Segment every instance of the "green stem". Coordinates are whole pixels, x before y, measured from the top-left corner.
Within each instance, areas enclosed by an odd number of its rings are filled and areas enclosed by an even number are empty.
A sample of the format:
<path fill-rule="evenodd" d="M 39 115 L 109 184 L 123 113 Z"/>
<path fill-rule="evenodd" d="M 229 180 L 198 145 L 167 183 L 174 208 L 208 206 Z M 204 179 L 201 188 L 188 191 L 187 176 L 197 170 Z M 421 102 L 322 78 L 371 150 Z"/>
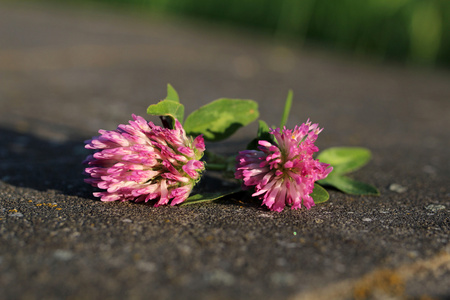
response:
<path fill-rule="evenodd" d="M 288 119 L 292 103 L 293 98 L 293 94 L 292 90 L 289 90 L 287 98 L 285 104 L 281 122 L 280 125 L 281 130 L 286 124 Z"/>
<path fill-rule="evenodd" d="M 209 170 L 219 171 L 223 171 L 227 170 L 227 164 L 211 163 L 207 163 L 206 165 L 206 169 Z"/>
<path fill-rule="evenodd" d="M 205 153 L 208 158 L 208 161 L 216 163 L 222 163 L 226 161 L 226 157 L 225 156 L 216 154 L 207 150 L 206 149 Z"/>

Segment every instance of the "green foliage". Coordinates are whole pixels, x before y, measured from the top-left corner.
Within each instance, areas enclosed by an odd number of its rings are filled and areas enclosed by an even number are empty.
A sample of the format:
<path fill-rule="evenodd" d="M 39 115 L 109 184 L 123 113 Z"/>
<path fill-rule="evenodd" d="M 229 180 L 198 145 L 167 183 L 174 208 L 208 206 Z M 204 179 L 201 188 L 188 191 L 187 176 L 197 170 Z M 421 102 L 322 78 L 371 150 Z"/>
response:
<path fill-rule="evenodd" d="M 147 114 L 157 116 L 166 116 L 170 118 L 172 122 L 172 129 L 173 127 L 176 119 L 182 122 L 184 117 L 184 106 L 176 101 L 166 99 L 161 101 L 156 104 L 150 105 L 147 110 Z"/>
<path fill-rule="evenodd" d="M 282 128 L 286 125 L 290 111 L 292 105 L 293 97 L 293 91 L 291 90 L 289 90 L 288 95 L 286 100 L 282 117 L 280 124 L 280 128 Z"/>
<path fill-rule="evenodd" d="M 257 137 L 250 142 L 247 146 L 248 151 L 249 150 L 257 150 L 258 148 L 258 141 L 261 140 L 265 140 L 271 142 L 269 143 L 274 143 L 274 141 L 273 137 L 270 133 L 270 129 L 266 122 L 262 120 L 258 120 L 259 124 L 257 135 Z M 289 90 L 287 98 L 285 102 L 285 104 L 282 117 L 280 124 L 280 128 L 283 128 L 287 122 L 292 104 L 293 98 L 293 94 L 292 90 Z"/>
<path fill-rule="evenodd" d="M 373 186 L 369 184 L 354 180 L 346 176 L 341 176 L 331 175 L 325 179 L 318 181 L 322 184 L 332 186 L 347 194 L 360 195 L 379 195 L 379 191 Z"/>
<path fill-rule="evenodd" d="M 258 141 L 261 140 L 265 140 L 270 142 L 273 143 L 273 139 L 271 134 L 270 133 L 270 129 L 266 122 L 262 120 L 258 120 L 259 125 L 258 128 L 257 137 L 250 142 L 247 147 L 248 150 L 257 150 L 258 148 Z"/>
<path fill-rule="evenodd" d="M 281 0 L 277 1 L 265 0 L 235 0 L 221 1 L 199 0 L 85 0 L 133 6 L 155 12 L 185 16 L 260 30 L 276 36 L 299 42 L 310 41 L 338 50 L 344 50 L 359 55 L 370 56 L 383 60 L 397 60 L 419 64 L 433 65 L 438 64 L 450 66 L 450 1 L 446 0 L 317 0 Z"/>
<path fill-rule="evenodd" d="M 223 98 L 211 102 L 196 110 L 187 117 L 183 127 L 188 135 L 194 136 L 202 134 L 206 140 L 215 141 L 226 139 L 240 128 L 247 125 L 255 120 L 259 117 L 258 105 L 254 100 L 233 99 Z M 178 94 L 172 85 L 168 84 L 167 89 L 167 95 L 165 99 L 148 107 L 147 114 L 161 117 L 164 123 L 168 120 L 164 118 L 169 118 L 170 124 L 163 124 L 166 126 L 174 126 L 176 118 L 181 123 L 183 123 L 184 115 L 184 106 L 180 103 Z"/>
<path fill-rule="evenodd" d="M 150 105 L 147 109 L 147 114 L 156 116 L 160 116 L 164 122 L 168 121 L 164 118 L 169 118 L 171 128 L 174 128 L 175 124 L 175 118 L 182 124 L 184 117 L 184 106 L 179 103 L 179 98 L 178 94 L 171 84 L 167 84 L 167 95 L 165 99 L 156 104 Z"/>
<path fill-rule="evenodd" d="M 368 149 L 364 148 L 356 147 L 333 147 L 322 151 L 317 157 L 320 161 L 333 165 L 333 175 L 339 175 L 351 172 L 361 168 L 368 163 L 371 158 L 371 153 Z"/>
<path fill-rule="evenodd" d="M 205 105 L 195 111 L 187 117 L 184 126 L 187 133 L 194 136 L 196 135 L 203 134 L 205 140 L 214 141 L 218 141 L 227 138 L 240 128 L 247 125 L 257 119 L 259 115 L 258 108 L 258 104 L 254 101 L 250 100 L 232 99 L 222 98 Z"/>
<path fill-rule="evenodd" d="M 167 93 L 166 100 L 171 100 L 179 103 L 179 97 L 177 92 L 170 83 L 169 85 L 168 83 L 167 88 Z"/>
<path fill-rule="evenodd" d="M 184 129 L 188 135 L 197 135 L 202 134 L 207 141 L 218 141 L 229 137 L 238 129 L 249 124 L 259 117 L 258 105 L 255 101 L 249 100 L 221 98 L 203 106 L 189 115 L 184 123 Z M 319 181 L 315 184 L 311 196 L 316 204 L 326 202 L 329 198 L 329 194 L 321 185 L 332 186 L 348 194 L 363 195 L 379 195 L 379 191 L 374 187 L 368 184 L 354 180 L 343 175 L 363 167 L 371 158 L 371 153 L 368 149 L 355 147 L 333 147 L 323 151 L 318 155 L 318 159 L 333 166 L 333 171 L 324 179 Z M 173 127 L 175 120 L 183 121 L 184 115 L 184 106 L 180 103 L 178 93 L 169 83 L 167 89 L 167 98 L 154 105 L 150 105 L 147 110 L 148 114 L 162 117 L 163 121 L 167 123 L 165 118 L 170 118 Z M 225 173 L 233 173 L 235 164 L 234 157 L 227 158 L 208 152 L 209 161 L 207 165 L 209 170 L 219 170 Z M 197 194 L 189 197 L 182 205 L 213 201 L 238 192 L 242 190 L 234 187 L 227 191 Z M 258 141 L 265 140 L 274 143 L 269 126 L 260 119 L 257 136 L 248 146 L 248 149 L 257 149 Z M 280 127 L 284 126 L 287 121 L 292 103 L 293 93 L 289 91 L 285 104 Z"/>
<path fill-rule="evenodd" d="M 211 202 L 219 199 L 242 191 L 242 189 L 240 188 L 233 188 L 227 191 L 216 192 L 204 193 L 200 194 L 200 193 L 192 195 L 185 200 L 180 206 L 182 206 L 201 203 L 206 202 Z"/>
<path fill-rule="evenodd" d="M 322 162 L 329 164 L 333 167 L 333 171 L 324 179 L 318 181 L 319 184 L 324 185 L 331 186 L 345 193 L 357 195 L 379 195 L 379 191 L 374 186 L 354 180 L 344 175 L 350 172 L 355 171 L 367 164 L 371 157 L 371 153 L 368 149 L 356 147 L 335 147 L 324 150 L 316 157 Z"/>
<path fill-rule="evenodd" d="M 310 195 L 313 199 L 315 204 L 317 204 L 325 202 L 329 200 L 329 195 L 327 191 L 322 187 L 318 184 L 314 184 L 314 188 L 312 193 Z"/>

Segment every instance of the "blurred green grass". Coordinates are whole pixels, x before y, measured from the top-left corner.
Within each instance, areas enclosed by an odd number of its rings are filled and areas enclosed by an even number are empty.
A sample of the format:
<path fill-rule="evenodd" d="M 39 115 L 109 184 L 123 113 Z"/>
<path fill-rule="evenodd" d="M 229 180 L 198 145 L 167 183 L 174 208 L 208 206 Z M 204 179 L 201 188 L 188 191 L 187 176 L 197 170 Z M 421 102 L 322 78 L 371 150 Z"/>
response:
<path fill-rule="evenodd" d="M 385 61 L 392 60 L 416 65 L 450 67 L 450 0 L 229 0 L 225 1 L 203 0 L 90 0 L 88 1 L 129 6 L 158 13 L 193 17 L 211 21 L 247 27 L 263 31 L 269 34 L 296 42 L 319 44 L 335 50 L 343 51 L 357 55 L 370 57 Z"/>

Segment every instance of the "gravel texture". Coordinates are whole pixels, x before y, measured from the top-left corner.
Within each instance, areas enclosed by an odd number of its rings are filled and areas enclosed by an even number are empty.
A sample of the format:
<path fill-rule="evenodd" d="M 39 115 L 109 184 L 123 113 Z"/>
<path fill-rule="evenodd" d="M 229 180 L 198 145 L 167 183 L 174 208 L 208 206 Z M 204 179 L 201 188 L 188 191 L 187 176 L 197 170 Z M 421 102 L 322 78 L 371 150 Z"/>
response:
<path fill-rule="evenodd" d="M 2 299 L 385 299 L 445 299 L 450 296 L 450 274 L 449 219 L 450 203 L 448 150 L 450 146 L 450 73 L 444 70 L 424 70 L 381 64 L 333 55 L 321 50 L 286 45 L 248 31 L 222 28 L 203 23 L 190 23 L 129 12 L 0 2 L 0 294 Z M 92 188 L 83 183 L 82 161 L 89 152 L 83 148 L 83 141 L 96 134 L 97 129 L 111 129 L 129 120 L 132 113 L 145 115 L 146 107 L 165 97 L 166 83 L 171 83 L 178 91 L 188 113 L 202 105 L 221 97 L 254 99 L 260 103 L 261 118 L 276 125 L 282 114 L 282 103 L 290 87 L 294 90 L 294 103 L 288 127 L 310 119 L 325 128 L 317 142 L 321 149 L 333 146 L 362 146 L 373 150 L 373 160 L 352 177 L 378 186 L 380 197 L 351 196 L 330 189 L 331 200 L 308 210 L 271 212 L 243 193 L 217 202 L 187 206 L 154 208 L 146 204 L 100 202 L 92 196 Z M 241 130 L 230 140 L 208 146 L 212 151 L 232 155 L 253 138 L 256 128 L 255 124 Z M 202 182 L 204 188 L 214 190 L 226 184 L 210 173 Z"/>

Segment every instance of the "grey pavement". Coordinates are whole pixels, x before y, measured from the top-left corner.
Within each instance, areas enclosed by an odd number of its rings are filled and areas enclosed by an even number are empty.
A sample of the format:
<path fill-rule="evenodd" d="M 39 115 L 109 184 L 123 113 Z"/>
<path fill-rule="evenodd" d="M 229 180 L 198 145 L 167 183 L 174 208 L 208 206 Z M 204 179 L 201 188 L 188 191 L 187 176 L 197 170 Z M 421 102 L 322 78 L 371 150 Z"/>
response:
<path fill-rule="evenodd" d="M 65 6 L 58 7 L 18 2 L 0 2 L 0 299 L 445 299 L 450 297 L 450 269 L 449 224 L 450 72 L 443 70 L 422 70 L 329 53 L 324 50 L 281 43 L 250 31 L 225 28 L 205 23 L 162 18 L 146 14 Z M 81 162 L 88 153 L 83 147 L 83 141 L 96 134 L 98 129 L 113 129 L 129 120 L 132 113 L 144 116 L 147 106 L 164 98 L 167 82 L 176 87 L 188 113 L 219 97 L 254 99 L 260 103 L 261 119 L 277 125 L 282 113 L 282 104 L 289 88 L 294 90 L 294 104 L 288 126 L 292 127 L 309 119 L 325 128 L 317 140 L 320 149 L 336 146 L 358 146 L 370 148 L 374 159 L 353 177 L 377 186 L 382 194 L 378 197 L 351 196 L 330 189 L 330 200 L 309 210 L 270 212 L 243 193 L 217 202 L 179 207 L 159 207 L 125 202 L 103 203 L 92 196 L 93 189 L 84 183 Z M 254 124 L 241 130 L 232 139 L 207 147 L 222 154 L 233 154 L 253 138 L 256 128 Z M 218 189 L 225 183 L 210 173 L 202 182 L 205 189 Z"/>

